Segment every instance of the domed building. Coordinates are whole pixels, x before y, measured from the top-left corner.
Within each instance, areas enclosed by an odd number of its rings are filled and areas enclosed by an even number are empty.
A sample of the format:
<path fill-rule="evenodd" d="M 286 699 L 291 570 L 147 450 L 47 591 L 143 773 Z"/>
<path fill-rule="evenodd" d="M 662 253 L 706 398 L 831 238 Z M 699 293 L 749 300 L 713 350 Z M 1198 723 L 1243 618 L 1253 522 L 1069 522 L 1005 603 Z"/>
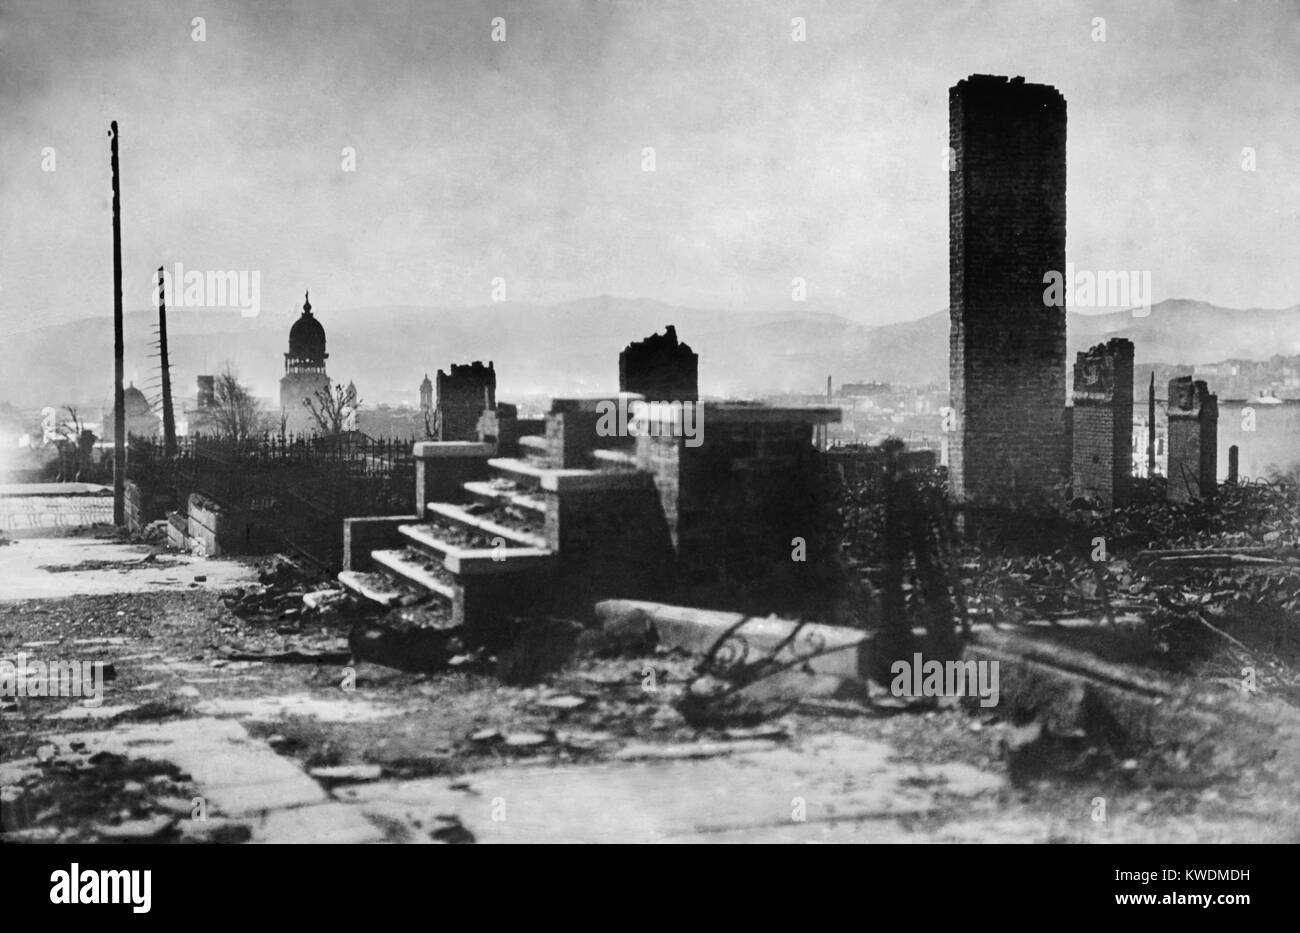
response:
<path fill-rule="evenodd" d="M 155 438 L 158 434 L 160 429 L 160 420 L 144 393 L 131 382 L 123 391 L 125 422 L 127 437 Z M 114 438 L 114 419 L 112 407 L 101 410 L 102 433 L 105 441 L 111 442 Z"/>
<path fill-rule="evenodd" d="M 313 315 L 308 293 L 305 297 L 301 315 L 291 328 L 289 336 L 289 348 L 285 355 L 285 373 L 280 382 L 280 408 L 285 431 L 292 434 L 309 434 L 319 431 L 319 425 L 303 402 L 310 400 L 317 405 L 318 392 L 330 393 L 331 385 L 326 369 L 326 337 L 324 328 Z"/>

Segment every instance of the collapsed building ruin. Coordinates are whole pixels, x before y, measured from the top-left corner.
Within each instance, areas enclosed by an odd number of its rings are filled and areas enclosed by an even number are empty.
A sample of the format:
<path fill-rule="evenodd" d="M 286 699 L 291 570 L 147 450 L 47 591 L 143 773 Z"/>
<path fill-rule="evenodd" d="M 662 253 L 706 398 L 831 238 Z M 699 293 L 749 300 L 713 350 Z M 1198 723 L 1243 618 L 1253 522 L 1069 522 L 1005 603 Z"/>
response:
<path fill-rule="evenodd" d="M 489 361 L 485 367 L 480 360 L 469 364 L 452 364 L 449 373 L 439 369 L 436 375 L 435 435 L 441 441 L 473 441 L 478 439 L 478 424 L 483 412 L 496 408 L 496 375 L 493 361 Z"/>
<path fill-rule="evenodd" d="M 1170 380 L 1168 387 L 1168 495 L 1172 501 L 1188 501 L 1194 498 L 1210 498 L 1215 494 L 1217 483 L 1217 434 L 1218 412 L 1217 396 L 1210 393 L 1206 382 L 1187 376 Z"/>
<path fill-rule="evenodd" d="M 649 400 L 698 401 L 698 356 L 687 344 L 679 342 L 674 325 L 667 325 L 664 335 L 654 334 L 641 341 L 630 343 L 619 355 L 619 392 L 639 395 Z"/>
<path fill-rule="evenodd" d="M 1074 368 L 1073 403 L 1069 432 L 1072 457 L 1072 487 L 1074 496 L 1090 500 L 1106 509 L 1121 507 L 1130 501 L 1133 484 L 1132 430 L 1134 399 L 1133 384 L 1134 346 L 1130 340 L 1117 338 L 1078 353 Z"/>

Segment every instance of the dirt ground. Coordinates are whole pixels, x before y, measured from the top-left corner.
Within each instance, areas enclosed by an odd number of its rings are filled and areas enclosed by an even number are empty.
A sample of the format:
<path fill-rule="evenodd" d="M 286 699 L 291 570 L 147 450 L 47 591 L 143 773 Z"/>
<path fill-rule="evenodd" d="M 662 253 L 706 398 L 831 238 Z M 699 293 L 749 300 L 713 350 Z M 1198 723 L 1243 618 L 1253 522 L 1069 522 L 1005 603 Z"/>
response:
<path fill-rule="evenodd" d="M 1084 740 L 1043 762 L 1016 757 L 1028 725 L 978 707 L 912 710 L 811 679 L 771 685 L 749 725 L 689 724 L 677 707 L 696 660 L 648 648 L 632 653 L 588 633 L 565 666 L 529 685 L 503 683 L 499 659 L 465 654 L 447 670 L 421 675 L 352 659 L 347 637 L 362 616 L 346 603 L 315 612 L 301 603 L 310 582 L 285 587 L 281 607 L 240 619 L 229 607 L 259 588 L 247 566 L 231 563 L 218 585 L 175 566 L 176 584 L 153 592 L 101 592 L 0 602 L 0 656 L 99 661 L 111 666 L 100 707 L 67 697 L 7 697 L 0 711 L 0 818 L 8 841 L 290 841 L 322 838 L 319 820 L 339 826 L 332 838 L 359 841 L 536 841 L 586 838 L 713 841 L 1216 841 L 1294 838 L 1294 825 L 1273 818 L 1281 805 L 1247 775 L 1200 775 L 1183 768 L 1183 781 L 1158 780 L 1148 760 L 1120 760 Z M 218 725 L 237 724 L 240 750 L 228 767 L 268 768 L 298 795 L 290 806 L 251 804 L 223 784 L 222 766 L 207 766 L 197 744 Z M 153 573 L 166 555 L 141 564 L 140 545 L 98 543 L 121 551 L 120 559 L 73 569 L 46 570 L 93 591 L 95 574 Z M 485 799 L 531 801 L 527 814 L 509 821 L 484 814 L 477 784 L 510 788 Z M 273 779 L 254 776 L 241 784 L 260 787 Z"/>

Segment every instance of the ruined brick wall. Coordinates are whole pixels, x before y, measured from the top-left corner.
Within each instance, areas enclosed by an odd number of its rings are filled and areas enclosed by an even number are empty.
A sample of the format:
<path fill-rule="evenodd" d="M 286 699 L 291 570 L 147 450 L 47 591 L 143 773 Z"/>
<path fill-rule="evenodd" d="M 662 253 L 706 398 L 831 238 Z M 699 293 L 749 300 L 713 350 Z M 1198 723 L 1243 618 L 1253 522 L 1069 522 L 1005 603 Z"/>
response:
<path fill-rule="evenodd" d="M 1130 340 L 1117 338 L 1077 354 L 1073 379 L 1072 449 L 1072 488 L 1074 496 L 1092 500 L 1107 509 L 1125 505 L 1131 498 L 1133 461 L 1132 447 L 1134 346 Z"/>
<path fill-rule="evenodd" d="M 549 544 L 564 554 L 558 584 L 565 598 L 591 605 L 580 593 L 635 598 L 664 598 L 674 585 L 673 545 L 660 499 L 649 476 L 639 488 L 608 489 L 545 494 L 548 511 L 546 530 Z"/>
<path fill-rule="evenodd" d="M 439 439 L 445 441 L 473 441 L 478 439 L 478 421 L 483 412 L 496 406 L 496 377 L 492 360 L 485 367 L 479 360 L 469 364 L 452 364 L 450 374 L 440 370 L 436 374 L 437 409 L 439 424 Z"/>
<path fill-rule="evenodd" d="M 663 335 L 654 334 L 644 340 L 629 344 L 619 355 L 619 392 L 636 393 L 651 401 L 698 401 L 698 356 L 688 345 L 679 342 L 674 325 L 668 325 Z"/>
<path fill-rule="evenodd" d="M 1066 309 L 1044 304 L 1045 274 L 1065 269 L 1066 105 L 1063 96 L 1051 86 L 1027 84 L 1021 79 L 975 75 L 950 88 L 950 382 L 951 402 L 958 419 L 950 440 L 949 460 L 952 494 L 969 501 L 1015 499 L 1043 493 L 1059 482 L 1065 458 L 1064 437 Z"/>
<path fill-rule="evenodd" d="M 1195 497 L 1207 498 L 1213 496 L 1216 488 L 1217 462 L 1217 431 L 1218 413 L 1217 396 L 1210 393 L 1205 382 L 1185 376 L 1172 379 L 1168 385 L 1168 497 L 1174 501 L 1187 501 Z"/>
<path fill-rule="evenodd" d="M 638 467 L 652 474 L 672 542 L 677 551 L 678 571 L 685 582 L 697 582 L 727 578 L 756 585 L 768 579 L 774 569 L 803 572 L 832 546 L 826 518 L 818 511 L 819 479 L 826 471 L 822 456 L 812 446 L 813 427 L 806 423 L 711 423 L 703 446 L 687 448 L 680 438 L 647 436 L 636 438 Z M 802 537 L 812 558 L 796 566 L 791 566 L 792 538 Z"/>

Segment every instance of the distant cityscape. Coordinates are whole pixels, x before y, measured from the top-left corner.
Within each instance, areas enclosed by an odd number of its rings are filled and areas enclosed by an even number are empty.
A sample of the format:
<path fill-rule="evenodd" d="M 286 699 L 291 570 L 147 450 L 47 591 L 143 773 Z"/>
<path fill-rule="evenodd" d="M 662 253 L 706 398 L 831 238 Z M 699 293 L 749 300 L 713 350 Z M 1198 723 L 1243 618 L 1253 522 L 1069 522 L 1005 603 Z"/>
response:
<path fill-rule="evenodd" d="M 1220 411 L 1218 466 L 1221 477 L 1226 476 L 1229 446 L 1239 447 L 1241 476 L 1262 479 L 1300 469 L 1300 356 L 1275 355 L 1266 360 L 1231 359 L 1202 365 L 1135 364 L 1134 386 L 1133 460 L 1135 476 L 1147 476 L 1147 391 L 1153 373 L 1156 387 L 1156 472 L 1164 476 L 1167 452 L 1167 383 L 1181 375 L 1206 380 L 1218 390 Z M 917 385 L 861 379 L 833 383 L 831 393 L 765 394 L 756 399 L 774 405 L 834 406 L 840 409 L 843 420 L 827 427 L 826 443 L 833 446 L 876 445 L 890 437 L 902 439 L 909 449 L 933 451 L 937 465 L 947 465 L 943 410 L 949 403 L 947 385 L 933 382 Z M 37 474 L 56 458 L 48 444 L 73 429 L 70 411 L 76 411 L 81 429 L 95 433 L 97 451 L 112 444 L 112 398 L 104 398 L 96 407 L 68 406 L 53 398 L 42 407 L 18 407 L 0 400 L 0 463 L 8 473 Z M 437 405 L 435 395 L 425 396 L 420 379 L 412 378 L 412 395 L 422 401 L 369 400 L 363 391 L 350 423 L 355 430 L 372 437 L 419 440 L 427 435 L 426 413 Z M 199 375 L 192 395 L 180 390 L 177 396 L 177 431 L 181 437 L 203 432 L 208 424 L 213 375 Z M 126 390 L 128 434 L 154 438 L 161 431 L 160 401 L 132 384 Z M 292 398 L 257 397 L 255 401 L 263 411 L 289 413 L 286 429 L 297 434 L 312 429 L 301 403 L 309 391 L 291 389 Z M 520 417 L 540 417 L 546 410 L 550 396 L 539 393 L 514 397 Z M 322 370 L 313 381 L 313 391 L 329 384 Z M 295 383 L 304 376 L 286 373 Z"/>

